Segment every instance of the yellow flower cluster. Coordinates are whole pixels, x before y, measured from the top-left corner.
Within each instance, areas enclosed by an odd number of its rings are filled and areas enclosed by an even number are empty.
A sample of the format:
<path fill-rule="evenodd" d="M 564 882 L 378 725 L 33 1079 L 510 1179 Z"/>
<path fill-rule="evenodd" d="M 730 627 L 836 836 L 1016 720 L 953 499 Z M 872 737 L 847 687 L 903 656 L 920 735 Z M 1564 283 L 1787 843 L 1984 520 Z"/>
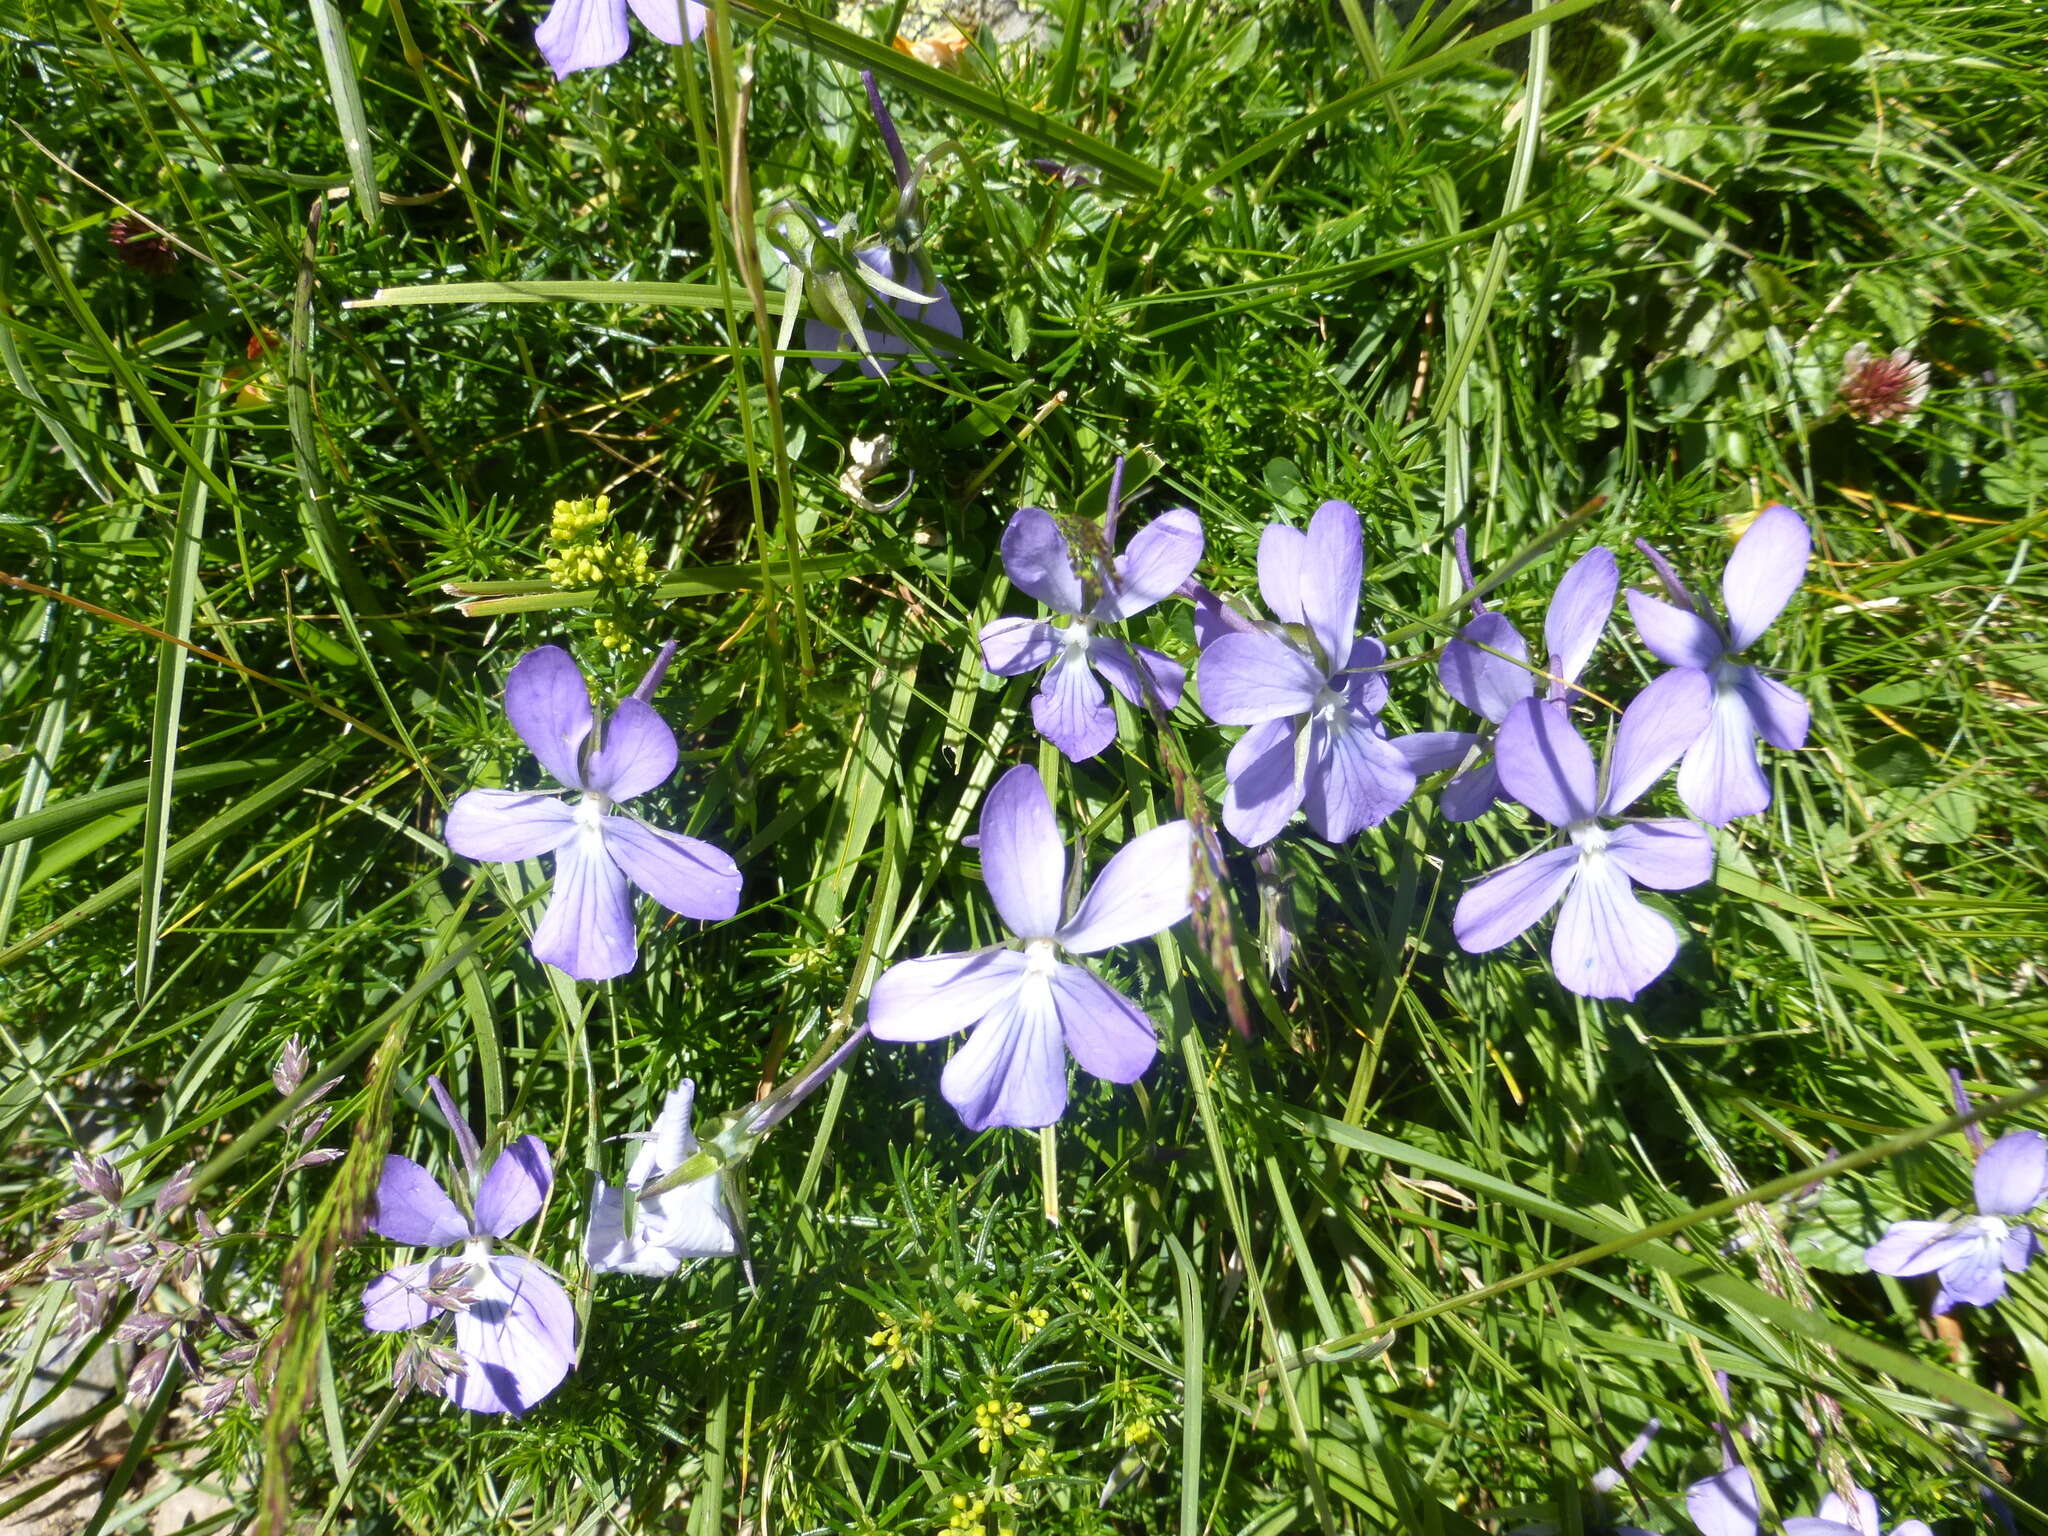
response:
<path fill-rule="evenodd" d="M 905 1369 L 916 1364 L 917 1354 L 913 1345 L 904 1338 L 903 1326 L 878 1313 L 878 1320 L 882 1325 L 877 1331 L 869 1335 L 866 1341 L 869 1345 L 882 1351 L 890 1371 Z"/>
<path fill-rule="evenodd" d="M 1156 1437 L 1156 1429 L 1150 1418 L 1138 1417 L 1127 1424 L 1123 1432 L 1124 1443 L 1129 1447 L 1135 1447 L 1149 1443 Z"/>
<path fill-rule="evenodd" d="M 552 584 L 567 591 L 608 586 L 633 588 L 649 582 L 652 572 L 650 551 L 644 540 L 631 535 L 608 539 L 604 536 L 612 514 L 608 496 L 600 495 L 595 498 L 556 501 L 547 538 L 553 548 L 545 563 Z"/>
<path fill-rule="evenodd" d="M 987 1518 L 988 1502 L 986 1498 L 955 1495 L 951 1498 L 951 1513 L 942 1531 L 948 1536 L 991 1536 Z M 999 1522 L 992 1536 L 1015 1536 L 1015 1528 Z"/>
<path fill-rule="evenodd" d="M 974 1411 L 975 1431 L 982 1454 L 989 1455 L 1003 1441 L 1024 1431 L 1029 1426 L 1029 1415 L 1023 1403 L 1013 1400 L 1006 1404 L 998 1398 L 992 1398 L 976 1406 Z"/>

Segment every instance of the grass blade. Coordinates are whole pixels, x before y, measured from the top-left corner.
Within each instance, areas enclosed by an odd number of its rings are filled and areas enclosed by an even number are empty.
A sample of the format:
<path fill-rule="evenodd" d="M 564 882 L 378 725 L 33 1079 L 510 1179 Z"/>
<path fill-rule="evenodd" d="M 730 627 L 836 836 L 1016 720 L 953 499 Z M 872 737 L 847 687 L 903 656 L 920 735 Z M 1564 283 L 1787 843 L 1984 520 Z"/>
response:
<path fill-rule="evenodd" d="M 136 944 L 135 990 L 138 1001 L 146 1000 L 153 984 L 167 850 L 185 676 L 190 653 L 180 642 L 190 639 L 208 494 L 206 481 L 190 466 L 181 484 L 176 523 L 172 531 L 169 583 L 162 626 L 171 639 L 159 641 L 140 865 L 141 899 Z M 217 356 L 202 370 L 195 405 L 193 443 L 200 466 L 211 467 L 217 430 L 221 364 Z"/>
<path fill-rule="evenodd" d="M 312 17 L 333 106 L 350 172 L 354 200 L 367 227 L 374 232 L 380 220 L 380 197 L 370 145 L 370 134 L 364 111 L 358 77 L 342 18 L 332 0 L 310 0 Z"/>

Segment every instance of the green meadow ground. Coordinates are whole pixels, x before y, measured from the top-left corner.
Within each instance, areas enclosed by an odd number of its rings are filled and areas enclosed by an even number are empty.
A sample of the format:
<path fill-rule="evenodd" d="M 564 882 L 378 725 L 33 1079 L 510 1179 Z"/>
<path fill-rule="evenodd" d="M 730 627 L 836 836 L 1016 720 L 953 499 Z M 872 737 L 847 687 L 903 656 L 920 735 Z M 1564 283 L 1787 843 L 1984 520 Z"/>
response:
<path fill-rule="evenodd" d="M 2041 528 L 2048 92 L 2039 14 L 2023 0 L 1560 0 L 1546 8 L 1055 0 L 1040 32 L 940 74 L 886 49 L 892 10 L 733 0 L 714 49 L 637 44 L 620 66 L 555 84 L 532 48 L 533 0 L 0 0 L 0 572 L 0 1222 L 0 1413 L 14 1423 L 42 1391 L 19 1366 L 71 1317 L 60 1264 L 75 1145 L 119 1159 L 135 1226 L 187 1245 L 194 1217 L 150 1204 L 188 1161 L 217 1238 L 152 1304 L 185 1320 L 217 1307 L 257 1335 L 251 1394 L 206 1417 L 198 1399 L 240 1368 L 228 1337 L 193 1324 L 198 1367 L 5 1450 L 0 1524 L 68 1489 L 64 1530 L 161 1530 L 177 1498 L 217 1529 L 1178 1532 L 1591 1530 L 1590 1478 L 1654 1415 L 1664 1429 L 1606 1517 L 1678 1534 L 1686 1484 L 1716 1469 L 1720 1371 L 1776 1519 L 1851 1477 L 1948 1534 L 2048 1519 L 2048 1292 L 2032 1274 L 1997 1309 L 1930 1324 L 1927 1287 L 1860 1274 L 1855 1255 L 1887 1222 L 1968 1201 L 1967 1142 L 1943 1123 L 1953 1067 L 1981 1100 L 2026 1090 L 2046 1049 Z M 576 1255 L 587 1182 L 684 1074 L 713 1108 L 742 1104 L 857 1015 L 878 964 L 982 939 L 993 921 L 965 835 L 998 768 L 1041 759 L 1019 685 L 983 676 L 971 639 L 1013 596 L 994 550 L 1015 507 L 1098 508 L 1117 453 L 1132 455 L 1132 521 L 1187 504 L 1205 519 L 1211 585 L 1249 592 L 1258 529 L 1341 495 L 1365 516 L 1371 627 L 1399 635 L 1391 717 L 1402 730 L 1461 724 L 1426 663 L 1455 622 L 1451 530 L 1467 529 L 1482 574 L 1539 547 L 1500 599 L 1528 633 L 1570 553 L 1643 535 L 1711 579 L 1735 519 L 1780 498 L 1813 518 L 1817 560 L 1766 656 L 1815 706 L 1809 748 L 1771 757 L 1775 806 L 1720 837 L 1716 884 L 1669 898 L 1687 939 L 1674 972 L 1634 1005 L 1586 1004 L 1555 986 L 1538 943 L 1465 958 L 1448 930 L 1457 892 L 1540 834 L 1515 812 L 1447 827 L 1431 794 L 1341 850 L 1294 828 L 1276 847 L 1298 945 L 1285 989 L 1266 974 L 1274 925 L 1248 855 L 1232 853 L 1233 950 L 1138 944 L 1107 964 L 1162 1025 L 1161 1061 L 1134 1090 L 1082 1080 L 1057 1135 L 966 1134 L 936 1092 L 944 1047 L 869 1047 L 747 1165 L 753 1286 L 728 1262 L 660 1284 L 585 1274 Z M 609 985 L 573 985 L 525 953 L 538 875 L 456 861 L 437 840 L 445 805 L 466 786 L 535 780 L 497 702 L 518 653 L 557 640 L 622 692 L 665 637 L 682 648 L 661 700 L 685 763 L 651 808 L 735 852 L 748 882 L 740 917 L 710 928 L 642 910 L 642 969 Z M 387 1146 L 450 1167 L 427 1073 L 489 1134 L 544 1136 L 561 1176 L 532 1244 L 588 1310 L 580 1368 L 524 1422 L 478 1419 L 389 1387 L 395 1340 L 361 1331 L 357 1296 L 394 1250 L 342 1232 Z M 878 228 L 895 194 L 853 67 L 875 61 L 912 156 L 929 153 L 928 246 L 972 343 L 940 373 L 876 384 L 790 362 L 769 396 L 748 279 L 760 241 L 724 176 L 742 73 L 750 196 Z M 1158 731 L 1127 712 L 1120 746 L 1058 780 L 1057 802 L 1094 861 L 1174 805 Z M 653 575 L 558 601 L 544 569 L 552 503 L 604 493 Z M 1933 393 L 1910 422 L 1866 426 L 1836 407 L 1841 356 L 1857 341 L 1925 358 Z M 294 1036 L 333 1089 L 310 1167 L 270 1075 Z M 408 284 L 582 282 L 534 303 L 356 303 Z M 877 513 L 842 487 L 851 441 L 885 433 L 895 456 L 873 495 L 910 498 Z M 1189 700 L 1173 732 L 1213 805 L 1227 742 Z M 175 239 L 171 271 L 127 265 L 108 230 L 130 215 Z M 1593 678 L 1612 697 L 1650 674 L 1619 620 Z M 1141 638 L 1191 657 L 1187 604 L 1147 614 Z M 1222 976 L 1240 967 L 1248 1037 L 1231 1028 Z M 446 585 L 514 583 L 465 613 Z M 590 284 L 690 285 L 609 303 Z M 1803 1194 L 1800 1169 L 1871 1153 Z M 1024 1413 L 976 1435 L 990 1400 Z"/>

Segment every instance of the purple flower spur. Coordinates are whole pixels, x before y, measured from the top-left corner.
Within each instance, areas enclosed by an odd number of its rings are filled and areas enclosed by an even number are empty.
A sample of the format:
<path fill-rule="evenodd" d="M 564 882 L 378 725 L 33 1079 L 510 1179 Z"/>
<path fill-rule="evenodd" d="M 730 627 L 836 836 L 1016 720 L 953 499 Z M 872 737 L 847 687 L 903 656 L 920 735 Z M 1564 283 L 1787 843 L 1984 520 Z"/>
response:
<path fill-rule="evenodd" d="M 442 1389 L 454 1404 L 471 1412 L 523 1414 L 556 1389 L 577 1358 L 576 1310 L 555 1275 L 531 1259 L 494 1252 L 493 1239 L 502 1239 L 539 1213 L 551 1184 L 550 1160 L 544 1143 L 528 1135 L 509 1143 L 474 1186 L 473 1216 L 466 1216 L 428 1171 L 403 1155 L 387 1156 L 368 1226 L 394 1242 L 417 1248 L 461 1247 L 461 1253 L 396 1266 L 367 1286 L 362 1300 L 364 1327 L 374 1331 L 410 1331 L 449 1311 L 462 1369 L 445 1377 Z M 474 1140 L 466 1125 L 450 1117 L 474 1181 Z"/>
<path fill-rule="evenodd" d="M 1444 649 L 1437 666 L 1440 683 L 1453 698 L 1484 718 L 1494 728 L 1470 738 L 1477 753 L 1441 790 L 1440 803 L 1445 819 L 1455 822 L 1473 821 L 1504 797 L 1492 753 L 1494 734 L 1517 703 L 1536 695 L 1537 674 L 1531 669 L 1527 641 L 1503 614 L 1481 610 Z M 1563 701 L 1572 692 L 1606 626 L 1619 583 L 1617 563 L 1612 551 L 1597 546 L 1574 563 L 1557 585 L 1546 614 L 1545 635 L 1551 678 L 1546 697 Z"/>
<path fill-rule="evenodd" d="M 1637 901 L 1634 885 L 1671 891 L 1696 886 L 1711 876 L 1712 840 L 1702 828 L 1683 820 L 1614 821 L 1664 774 L 1690 741 L 1709 686 L 1702 674 L 1688 670 L 1667 673 L 1647 686 L 1622 714 L 1601 787 L 1593 756 L 1560 705 L 1530 698 L 1513 706 L 1499 732 L 1495 757 L 1508 794 L 1565 833 L 1564 845 L 1510 863 L 1465 891 L 1454 914 L 1453 929 L 1463 949 L 1480 954 L 1508 944 L 1562 902 L 1551 951 L 1555 976 L 1569 990 L 1589 997 L 1631 999 L 1672 964 L 1679 938 L 1670 921 Z"/>
<path fill-rule="evenodd" d="M 1165 512 L 1131 538 L 1127 552 L 1109 565 L 1107 541 L 1114 538 L 1114 502 L 1097 551 L 1077 551 L 1053 517 L 1038 506 L 1019 509 L 1004 532 L 1001 549 L 1005 569 L 1012 583 L 1068 622 L 1020 618 L 999 619 L 982 628 L 981 654 L 988 671 L 1007 677 L 1047 667 L 1031 708 L 1038 730 L 1072 761 L 1094 758 L 1116 739 L 1116 717 L 1097 674 L 1134 706 L 1143 706 L 1147 681 L 1166 710 L 1176 707 L 1184 687 L 1185 669 L 1159 652 L 1100 632 L 1102 627 L 1145 611 L 1175 592 L 1193 572 L 1204 550 L 1203 532 L 1197 514 L 1185 507 Z M 1085 542 L 1095 543 L 1096 529 L 1090 523 L 1079 530 Z"/>
<path fill-rule="evenodd" d="M 1255 848 L 1273 840 L 1299 808 L 1317 835 L 1337 844 L 1386 819 L 1413 795 L 1417 774 L 1460 763 L 1474 740 L 1468 733 L 1429 733 L 1389 740 L 1379 720 L 1389 689 L 1379 669 L 1387 654 L 1378 640 L 1355 634 L 1364 563 L 1359 514 L 1347 503 L 1332 500 L 1320 505 L 1305 532 L 1277 523 L 1264 530 L 1259 551 L 1259 590 L 1275 622 L 1238 627 L 1198 617 L 1198 629 L 1212 636 L 1201 653 L 1197 682 L 1202 709 L 1217 723 L 1252 727 L 1232 746 L 1226 762 L 1225 826 L 1240 842 Z"/>
<path fill-rule="evenodd" d="M 992 1126 L 1034 1128 L 1054 1123 L 1066 1109 L 1068 1053 L 1090 1074 L 1118 1084 L 1134 1081 L 1149 1068 L 1158 1050 L 1153 1022 L 1129 999 L 1081 966 L 1059 959 L 1061 952 L 1092 954 L 1154 935 L 1190 915 L 1192 835 L 1187 821 L 1172 821 L 1139 835 L 1113 856 L 1070 917 L 1061 915 L 1067 862 L 1050 801 L 1035 768 L 1014 767 L 990 790 L 979 825 L 983 878 L 1001 919 L 1023 945 L 941 954 L 896 964 L 879 978 L 869 1000 L 868 1022 L 875 1039 L 926 1042 L 971 1028 L 970 1038 L 945 1066 L 940 1090 L 973 1132 Z"/>
<path fill-rule="evenodd" d="M 1726 623 L 1693 597 L 1662 557 L 1646 545 L 1641 546 L 1657 565 L 1675 602 L 1666 602 L 1631 587 L 1626 596 L 1643 644 L 1665 664 L 1706 677 L 1712 688 L 1676 780 L 1680 799 L 1691 813 L 1716 826 L 1768 808 L 1772 790 L 1757 757 L 1756 739 L 1789 751 L 1804 746 L 1810 713 L 1804 697 L 1737 658 L 1760 638 L 1800 588 L 1810 558 L 1811 534 L 1804 520 L 1788 506 L 1766 506 L 1739 541 L 1724 570 L 1721 586 Z"/>
<path fill-rule="evenodd" d="M 647 701 L 665 668 L 668 652 L 599 727 L 584 678 L 565 649 L 546 645 L 523 656 L 507 677 L 505 706 L 513 726 L 544 769 L 581 798 L 572 806 L 562 795 L 500 789 L 470 789 L 451 806 L 443 835 L 451 849 L 469 859 L 505 863 L 555 853 L 555 884 L 531 946 L 536 957 L 580 980 L 601 980 L 625 974 L 637 960 L 631 889 L 637 887 L 680 916 L 716 921 L 736 913 L 742 879 L 732 858 L 709 843 L 652 826 L 614 808 L 667 782 L 679 756 L 673 732 Z"/>
<path fill-rule="evenodd" d="M 706 24 L 707 8 L 695 0 L 556 0 L 535 33 L 535 43 L 559 80 L 577 71 L 607 66 L 623 57 L 629 46 L 628 9 L 659 41 L 673 46 L 697 39 Z"/>
<path fill-rule="evenodd" d="M 1989 1146 L 1978 1159 L 1973 1176 L 1977 1214 L 1946 1221 L 1920 1220 L 1894 1223 L 1881 1240 L 1866 1250 L 1865 1262 L 1874 1271 L 1899 1278 L 1936 1273 L 1941 1283 L 1931 1311 L 1940 1316 L 1959 1304 L 1986 1308 L 2004 1297 L 2008 1273 L 2022 1273 L 2041 1250 L 2040 1236 L 2025 1219 L 2008 1224 L 2008 1218 L 2025 1218 L 2048 1197 L 2048 1140 L 2036 1131 L 2010 1131 Z"/>

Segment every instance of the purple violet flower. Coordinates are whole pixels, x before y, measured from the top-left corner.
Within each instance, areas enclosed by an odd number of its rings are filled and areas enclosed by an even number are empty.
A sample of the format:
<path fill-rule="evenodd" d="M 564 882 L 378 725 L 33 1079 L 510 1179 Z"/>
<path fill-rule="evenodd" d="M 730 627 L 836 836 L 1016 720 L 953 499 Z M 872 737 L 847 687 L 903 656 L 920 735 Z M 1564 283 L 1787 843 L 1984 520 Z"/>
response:
<path fill-rule="evenodd" d="M 1989 1146 L 1977 1160 L 1973 1176 L 1977 1214 L 1948 1221 L 1906 1221 L 1893 1224 L 1882 1239 L 1865 1251 L 1865 1263 L 1875 1272 L 1900 1278 L 1937 1272 L 1941 1284 L 1931 1311 L 1942 1316 L 1959 1304 L 1988 1308 L 2005 1294 L 2008 1272 L 2023 1273 L 2041 1249 L 2040 1236 L 2024 1219 L 2010 1226 L 2004 1218 L 2025 1218 L 2048 1198 L 2048 1140 L 2036 1131 L 2010 1131 Z"/>
<path fill-rule="evenodd" d="M 1585 997 L 1631 999 L 1668 968 L 1677 953 L 1678 935 L 1668 920 L 1636 900 L 1634 884 L 1661 890 L 1686 889 L 1708 879 L 1713 867 L 1713 844 L 1704 829 L 1683 820 L 1612 821 L 1641 797 L 1675 761 L 1694 733 L 1709 685 L 1703 675 L 1689 669 L 1666 673 L 1647 686 L 1623 713 L 1607 762 L 1603 792 L 1592 755 L 1560 704 L 1529 698 L 1515 705 L 1499 732 L 1495 754 L 1502 782 L 1514 798 L 1565 833 L 1565 845 L 1525 857 L 1493 873 L 1463 893 L 1453 918 L 1453 929 L 1464 950 L 1478 954 L 1505 946 L 1562 901 L 1550 955 L 1560 985 Z"/>
<path fill-rule="evenodd" d="M 1389 690 L 1379 670 L 1387 654 L 1378 640 L 1355 634 L 1364 558 L 1359 517 L 1351 504 L 1332 500 L 1319 506 L 1306 532 L 1276 522 L 1265 529 L 1259 549 L 1259 589 L 1276 622 L 1243 626 L 1220 604 L 1198 614 L 1198 629 L 1210 637 L 1202 652 L 1197 683 L 1203 710 L 1218 724 L 1251 726 L 1228 753 L 1222 822 L 1240 842 L 1256 848 L 1272 840 L 1300 808 L 1318 836 L 1337 844 L 1384 820 L 1413 795 L 1417 775 L 1460 763 L 1474 740 L 1468 733 L 1438 732 L 1388 739 L 1378 717 Z"/>
<path fill-rule="evenodd" d="M 1737 658 L 1761 637 L 1801 586 L 1810 556 L 1811 534 L 1804 520 L 1788 506 L 1767 505 L 1741 538 L 1724 569 L 1722 584 L 1725 624 L 1690 594 L 1662 556 L 1646 545 L 1640 545 L 1659 569 L 1675 602 L 1667 602 L 1630 587 L 1626 599 L 1644 645 L 1665 664 L 1708 677 L 1712 690 L 1676 781 L 1681 800 L 1691 813 L 1716 826 L 1768 808 L 1772 790 L 1757 757 L 1756 739 L 1790 751 L 1805 744 L 1810 709 L 1802 696 Z"/>
<path fill-rule="evenodd" d="M 481 789 L 467 791 L 451 806 L 443 834 L 450 848 L 467 859 L 504 863 L 556 853 L 555 885 L 531 945 L 534 956 L 579 980 L 598 981 L 626 973 L 637 960 L 631 888 L 636 886 L 679 915 L 715 922 L 736 913 L 742 879 L 732 858 L 706 842 L 652 826 L 613 808 L 667 782 L 679 758 L 674 733 L 648 702 L 673 650 L 667 647 L 638 688 L 598 727 L 585 679 L 565 649 L 546 645 L 523 656 L 507 678 L 505 706 L 513 725 L 543 768 L 581 799 L 572 806 L 562 796 L 532 791 Z"/>
<path fill-rule="evenodd" d="M 1446 820 L 1459 823 L 1474 820 L 1503 798 L 1492 750 L 1495 733 L 1515 705 L 1535 695 L 1537 678 L 1530 666 L 1528 645 L 1514 625 L 1501 614 L 1481 610 L 1442 651 L 1437 675 L 1447 693 L 1495 727 L 1471 738 L 1479 756 L 1443 787 L 1439 801 Z M 1557 585 L 1546 614 L 1545 635 L 1551 678 L 1547 696 L 1554 701 L 1565 700 L 1583 671 L 1607 623 L 1619 583 L 1616 556 L 1604 547 L 1595 547 L 1574 563 Z"/>
<path fill-rule="evenodd" d="M 990 789 L 979 825 L 983 877 L 999 915 L 1023 946 L 940 954 L 896 964 L 879 978 L 870 997 L 867 1021 L 876 1039 L 927 1042 L 972 1027 L 972 1034 L 945 1066 L 940 1089 L 972 1132 L 999 1125 L 1033 1129 L 1056 1122 L 1066 1108 L 1068 1053 L 1091 1075 L 1117 1084 L 1134 1081 L 1150 1067 L 1158 1048 L 1153 1023 L 1130 999 L 1060 953 L 1092 954 L 1160 933 L 1190 914 L 1193 842 L 1189 822 L 1174 820 L 1139 835 L 1113 855 L 1070 918 L 1061 918 L 1067 863 L 1051 804 L 1035 768 L 1019 765 Z"/>
<path fill-rule="evenodd" d="M 696 0 L 557 0 L 535 32 L 535 42 L 559 81 L 580 70 L 608 66 L 623 57 L 629 47 L 628 8 L 662 42 L 676 47 L 697 38 L 704 29 L 708 9 Z"/>
<path fill-rule="evenodd" d="M 739 1250 L 739 1227 L 727 1198 L 723 1169 L 651 1196 L 639 1192 L 686 1164 L 700 1149 L 692 1124 L 695 1083 L 686 1078 L 667 1097 L 653 1130 L 640 1142 L 622 1189 L 595 1180 L 585 1247 L 586 1260 L 593 1272 L 661 1277 L 674 1274 L 685 1259 L 734 1256 Z M 632 1231 L 625 1230 L 626 1192 L 635 1194 Z"/>
<path fill-rule="evenodd" d="M 1686 1490 L 1686 1502 L 1689 1516 L 1702 1536 L 1756 1536 L 1760 1526 L 1760 1503 L 1754 1479 L 1749 1471 L 1734 1461 L 1731 1442 L 1727 1442 L 1724 1431 L 1724 1466 L 1722 1471 L 1690 1484 Z"/>
<path fill-rule="evenodd" d="M 1019 509 L 1005 530 L 1001 545 L 1004 567 L 1012 583 L 1068 621 L 1064 626 L 1040 619 L 1008 618 L 994 621 L 981 630 L 980 647 L 986 668 L 999 676 L 1015 676 L 1045 665 L 1047 670 L 1031 707 L 1038 730 L 1073 762 L 1095 757 L 1116 739 L 1116 716 L 1095 673 L 1099 672 L 1131 704 L 1142 707 L 1147 681 L 1168 711 L 1178 704 L 1185 682 L 1184 668 L 1157 651 L 1097 632 L 1101 626 L 1132 617 L 1172 595 L 1192 573 L 1204 550 L 1204 536 L 1198 516 L 1186 507 L 1167 511 L 1131 538 L 1127 552 L 1104 574 L 1102 554 L 1076 549 L 1050 514 L 1036 506 Z M 1114 502 L 1101 534 L 1104 553 L 1115 535 Z"/>
<path fill-rule="evenodd" d="M 552 1183 L 548 1149 L 538 1138 L 526 1135 L 508 1144 L 474 1187 L 473 1218 L 465 1217 L 435 1178 L 417 1163 L 399 1154 L 386 1157 L 369 1227 L 395 1242 L 417 1248 L 461 1247 L 460 1257 L 442 1257 L 395 1266 L 370 1284 L 363 1294 L 363 1325 L 373 1331 L 414 1330 L 444 1311 L 453 1311 L 455 1344 L 464 1368 L 446 1379 L 443 1390 L 457 1406 L 473 1412 L 523 1414 L 557 1388 L 577 1357 L 576 1311 L 556 1276 L 532 1259 L 494 1253 L 491 1239 L 505 1237 L 539 1213 Z M 474 1180 L 474 1140 L 466 1125 L 450 1116 Z"/>
<path fill-rule="evenodd" d="M 1784 1524 L 1788 1536 L 1881 1536 L 1880 1513 L 1875 1496 L 1860 1487 L 1853 1488 L 1853 1503 L 1831 1491 L 1820 1503 L 1814 1516 L 1787 1519 Z M 1931 1528 L 1923 1521 L 1915 1519 L 1902 1522 L 1892 1528 L 1887 1536 L 1933 1536 Z"/>

